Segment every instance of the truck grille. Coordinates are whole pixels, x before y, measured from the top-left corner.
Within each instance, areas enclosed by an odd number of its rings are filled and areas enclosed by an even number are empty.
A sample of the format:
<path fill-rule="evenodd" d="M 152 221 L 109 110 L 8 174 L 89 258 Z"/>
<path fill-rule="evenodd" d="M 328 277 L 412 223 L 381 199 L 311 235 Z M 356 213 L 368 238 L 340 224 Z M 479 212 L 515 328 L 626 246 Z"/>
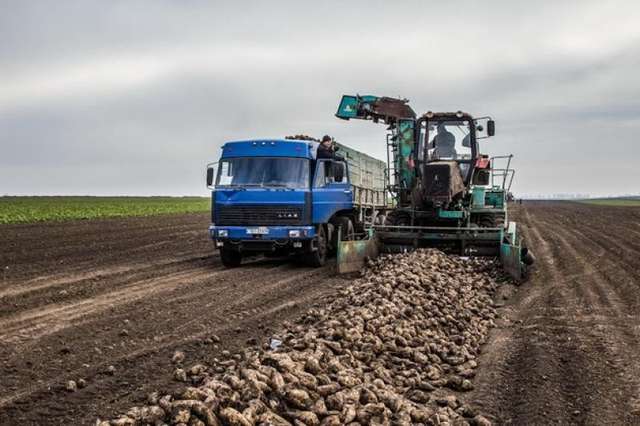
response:
<path fill-rule="evenodd" d="M 260 205 L 256 206 L 252 205 L 237 205 L 227 206 L 219 204 L 216 207 L 216 225 L 241 226 L 245 225 L 249 226 L 258 225 L 303 225 L 303 210 L 302 206 L 268 206 Z"/>

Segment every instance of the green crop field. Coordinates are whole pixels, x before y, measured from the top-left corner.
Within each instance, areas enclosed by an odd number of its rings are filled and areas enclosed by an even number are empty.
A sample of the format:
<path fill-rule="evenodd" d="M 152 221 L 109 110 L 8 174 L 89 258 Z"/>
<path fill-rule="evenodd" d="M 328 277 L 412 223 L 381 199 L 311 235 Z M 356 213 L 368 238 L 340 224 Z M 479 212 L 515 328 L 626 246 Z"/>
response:
<path fill-rule="evenodd" d="M 604 198 L 600 199 L 593 199 L 581 200 L 580 202 L 591 204 L 609 206 L 640 206 L 640 198 Z"/>
<path fill-rule="evenodd" d="M 0 197 L 0 224 L 19 223 L 27 223 L 45 221 L 58 221 L 84 219 L 91 219 L 115 217 L 146 216 L 162 214 L 172 214 L 202 212 L 208 211 L 210 207 L 210 199 L 201 197 L 108 197 L 56 196 L 54 197 Z"/>

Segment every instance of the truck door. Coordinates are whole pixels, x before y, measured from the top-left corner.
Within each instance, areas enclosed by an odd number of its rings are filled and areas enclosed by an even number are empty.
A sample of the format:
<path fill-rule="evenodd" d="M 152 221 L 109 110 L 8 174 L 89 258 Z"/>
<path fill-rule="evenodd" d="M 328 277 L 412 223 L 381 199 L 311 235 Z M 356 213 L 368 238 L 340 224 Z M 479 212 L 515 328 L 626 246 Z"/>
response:
<path fill-rule="evenodd" d="M 312 217 L 313 223 L 327 223 L 333 214 L 338 211 L 353 208 L 353 196 L 351 186 L 348 177 L 347 164 L 343 161 L 339 161 L 328 159 L 322 159 L 317 161 L 313 184 L 312 195 L 313 204 Z"/>

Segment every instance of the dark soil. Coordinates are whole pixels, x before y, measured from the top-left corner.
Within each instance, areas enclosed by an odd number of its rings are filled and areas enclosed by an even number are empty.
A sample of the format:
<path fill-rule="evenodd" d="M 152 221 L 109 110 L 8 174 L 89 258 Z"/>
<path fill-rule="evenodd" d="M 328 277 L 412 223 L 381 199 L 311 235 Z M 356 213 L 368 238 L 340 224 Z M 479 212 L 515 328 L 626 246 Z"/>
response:
<path fill-rule="evenodd" d="M 287 320 L 296 318 L 314 304 L 322 304 L 349 281 L 334 275 L 332 266 L 310 269 L 276 259 L 247 261 L 240 269 L 224 270 L 207 237 L 208 216 L 204 214 L 46 224 L 0 226 L 0 268 L 6 268 L 0 274 L 0 424 L 94 424 L 96 417 L 111 417 L 141 403 L 149 392 L 180 385 L 171 379 L 173 351 L 184 350 L 189 364 L 210 361 L 224 350 L 237 351 L 253 338 L 262 343 Z M 475 389 L 461 397 L 499 424 L 640 424 L 640 208 L 596 206 L 576 203 L 526 202 L 512 210 L 538 260 L 533 276 L 500 308 L 503 316 L 480 357 Z M 87 386 L 72 393 L 63 389 L 67 380 L 86 380 Z"/>
<path fill-rule="evenodd" d="M 526 202 L 514 211 L 529 245 L 537 255 L 537 270 L 503 311 L 504 319 L 485 348 L 479 367 L 479 374 L 475 381 L 476 389 L 466 398 L 499 424 L 640 424 L 640 267 L 640 208 L 598 206 L 565 202 Z"/>
<path fill-rule="evenodd" d="M 227 270 L 223 268 L 207 234 L 208 214 L 25 225 L 0 226 L 0 267 L 4 268 L 0 280 L 0 424 L 93 424 L 98 416 L 112 416 L 140 402 L 154 389 L 176 386 L 171 377 L 171 358 L 175 350 L 185 351 L 188 361 L 208 362 L 225 350 L 237 350 L 252 338 L 264 341 L 286 320 L 295 318 L 348 281 L 335 277 L 331 266 L 313 269 L 278 260 L 251 260 L 238 269 Z M 86 387 L 72 393 L 63 389 L 67 380 L 87 381 Z M 218 344 L 211 340 L 214 334 L 221 339 Z M 115 374 L 109 374 L 108 366 L 115 366 Z"/>

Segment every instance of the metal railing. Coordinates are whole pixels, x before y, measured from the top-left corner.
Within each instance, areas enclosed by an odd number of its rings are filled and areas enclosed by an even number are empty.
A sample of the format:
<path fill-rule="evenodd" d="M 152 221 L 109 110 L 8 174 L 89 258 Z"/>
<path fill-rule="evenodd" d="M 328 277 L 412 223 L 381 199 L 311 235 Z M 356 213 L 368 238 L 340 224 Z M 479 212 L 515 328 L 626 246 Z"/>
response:
<path fill-rule="evenodd" d="M 509 192 L 514 178 L 515 173 L 514 169 L 510 168 L 510 164 L 513 157 L 513 153 L 509 155 L 496 156 L 489 158 L 492 166 L 491 171 L 491 187 L 499 186 L 507 192 Z M 495 160 L 506 160 L 506 166 L 503 168 L 495 168 Z M 496 181 L 500 181 L 501 178 L 503 183 L 496 185 Z"/>

